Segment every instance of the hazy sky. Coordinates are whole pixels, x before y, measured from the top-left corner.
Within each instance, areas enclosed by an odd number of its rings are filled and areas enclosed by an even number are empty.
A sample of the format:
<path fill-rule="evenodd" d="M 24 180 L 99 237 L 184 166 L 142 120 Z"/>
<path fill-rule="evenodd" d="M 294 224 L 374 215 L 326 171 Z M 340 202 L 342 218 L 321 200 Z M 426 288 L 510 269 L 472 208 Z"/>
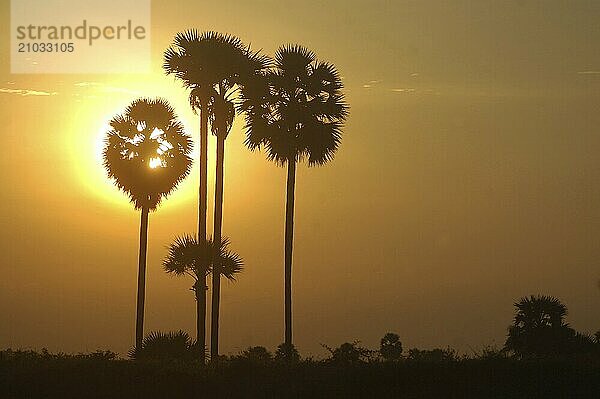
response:
<path fill-rule="evenodd" d="M 2 151 L 0 169 L 3 191 L 0 202 L 0 347 L 27 347 L 84 352 L 106 347 L 124 354 L 133 342 L 136 286 L 139 214 L 106 178 L 98 159 L 103 126 L 137 96 L 165 96 L 175 107 L 189 131 L 197 140 L 198 120 L 187 106 L 187 96 L 180 84 L 161 72 L 162 53 L 176 32 L 190 27 L 231 33 L 271 54 L 282 43 L 299 42 L 313 49 L 320 58 L 333 62 L 342 73 L 351 110 L 342 145 L 333 163 L 321 168 L 298 168 L 294 268 L 294 328 L 296 344 L 303 353 L 322 354 L 321 343 L 332 345 L 357 339 L 372 347 L 388 331 L 398 332 L 405 347 L 453 346 L 466 352 L 490 344 L 502 345 L 513 313 L 512 303 L 524 295 L 540 293 L 557 296 L 568 305 L 570 325 L 586 333 L 600 329 L 600 52 L 600 2 L 594 1 L 237 1 L 162 1 L 152 1 L 152 75 L 11 75 L 9 67 L 9 23 L 1 24 L 0 105 Z M 224 232 L 245 260 L 246 270 L 234 285 L 225 281 L 222 291 L 221 351 L 231 354 L 253 344 L 273 348 L 283 340 L 283 246 L 285 171 L 243 147 L 242 121 L 238 119 L 226 143 Z M 179 190 L 150 217 L 146 315 L 146 331 L 185 329 L 193 334 L 195 312 L 191 281 L 165 275 L 160 265 L 168 243 L 177 234 L 195 232 L 198 176 L 196 168 Z M 212 210 L 214 142 L 210 137 L 209 206 Z M 8 23 L 9 4 L 2 0 L 2 19 Z"/>

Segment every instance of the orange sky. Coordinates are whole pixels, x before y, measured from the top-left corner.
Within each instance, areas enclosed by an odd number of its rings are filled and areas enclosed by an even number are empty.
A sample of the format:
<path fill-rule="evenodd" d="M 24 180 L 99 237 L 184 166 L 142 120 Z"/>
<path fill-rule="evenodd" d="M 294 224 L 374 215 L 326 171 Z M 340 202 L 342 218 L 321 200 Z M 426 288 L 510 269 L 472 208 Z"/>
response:
<path fill-rule="evenodd" d="M 0 233 L 0 347 L 33 347 L 76 352 L 108 347 L 125 355 L 133 340 L 139 215 L 105 178 L 97 156 L 105 122 L 137 96 L 164 96 L 171 102 L 195 140 L 198 121 L 187 105 L 187 95 L 178 83 L 161 72 L 162 53 L 176 32 L 190 27 L 231 33 L 271 54 L 281 43 L 302 42 L 342 71 L 351 112 L 335 162 L 322 168 L 299 167 L 297 179 L 294 284 L 295 341 L 303 353 L 322 354 L 321 343 L 332 345 L 357 339 L 372 347 L 386 331 L 397 331 L 406 347 L 454 346 L 466 352 L 493 343 L 501 345 L 512 314 L 512 303 L 523 295 L 540 293 L 558 296 L 569 306 L 571 326 L 588 333 L 600 329 L 600 245 L 600 135 L 600 54 L 598 50 L 600 5 L 592 1 L 562 2 L 528 1 L 487 2 L 406 1 L 256 2 L 189 2 L 174 9 L 169 1 L 152 1 L 152 73 L 141 75 L 10 75 L 8 56 L 0 60 L 0 118 L 5 124 L 2 130 Z M 232 247 L 245 258 L 246 270 L 235 284 L 225 283 L 222 292 L 222 352 L 236 352 L 250 345 L 275 346 L 283 340 L 283 233 L 285 171 L 244 148 L 239 117 L 226 143 L 224 233 L 232 239 Z M 150 217 L 146 330 L 194 329 L 194 304 L 189 280 L 170 277 L 159 266 L 174 235 L 195 231 L 198 175 L 196 168 L 179 190 Z M 212 209 L 214 138 L 210 139 L 209 205 Z M 0 50 L 9 55 L 9 24 L 2 24 Z M 3 0 L 2 19 L 8 21 L 8 2 Z"/>

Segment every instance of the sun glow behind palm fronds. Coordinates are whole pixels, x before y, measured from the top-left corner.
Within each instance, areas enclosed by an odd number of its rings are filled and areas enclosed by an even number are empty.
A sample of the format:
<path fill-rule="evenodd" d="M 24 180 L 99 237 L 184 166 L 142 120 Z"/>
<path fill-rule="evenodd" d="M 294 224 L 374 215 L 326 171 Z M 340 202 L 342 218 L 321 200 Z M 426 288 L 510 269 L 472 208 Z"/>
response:
<path fill-rule="evenodd" d="M 134 97 L 160 95 L 170 101 L 186 132 L 190 134 L 194 142 L 192 157 L 194 161 L 191 173 L 161 205 L 162 212 L 178 212 L 184 207 L 197 202 L 199 173 L 198 169 L 199 151 L 198 116 L 193 113 L 189 106 L 188 95 L 184 89 L 173 83 L 172 79 L 163 76 L 161 70 L 156 73 L 142 78 L 120 77 L 113 77 L 102 85 L 113 87 L 122 87 L 128 90 L 104 92 L 101 85 L 84 86 L 89 91 L 89 97 L 72 95 L 72 107 L 77 108 L 78 112 L 65 120 L 63 140 L 55 150 L 58 157 L 68 155 L 68 164 L 77 166 L 66 170 L 72 176 L 69 180 L 81 187 L 79 192 L 93 200 L 99 200 L 126 211 L 131 209 L 123 193 L 116 190 L 102 167 L 102 155 L 103 141 L 110 128 L 106 122 L 129 104 Z M 243 122 L 233 125 L 227 149 L 226 179 L 236 181 L 236 175 L 243 173 L 246 178 L 238 182 L 240 191 L 248 189 L 247 173 L 257 173 L 255 169 L 250 170 L 242 165 L 240 160 L 252 156 L 247 154 L 241 142 L 243 138 Z M 216 143 L 213 135 L 209 133 L 208 154 L 214 154 L 216 150 Z M 208 170 L 215 170 L 215 156 L 208 156 Z M 208 187 L 214 187 L 214 176 L 209 174 Z M 75 86 L 74 93 L 80 93 L 83 87 Z M 257 165 L 261 165 L 261 158 L 255 156 Z M 235 203 L 236 199 L 232 197 L 230 203 Z"/>
<path fill-rule="evenodd" d="M 160 157 L 154 157 L 156 158 L 151 158 L 148 163 L 148 166 L 152 169 L 153 169 L 164 166 L 163 165 L 163 163 Z"/>
<path fill-rule="evenodd" d="M 123 200 L 124 194 L 116 190 L 102 167 L 102 151 L 105 137 L 110 128 L 107 123 L 110 118 L 121 111 L 133 98 L 133 93 L 102 92 L 102 85 L 94 86 L 98 92 L 90 93 L 90 97 L 74 96 L 74 101 L 81 99 L 76 105 L 78 114 L 69 119 L 65 129 L 63 145 L 67 150 L 72 164 L 78 166 L 68 171 L 74 174 L 74 179 L 90 197 L 98 198 L 120 208 L 129 209 L 129 204 Z M 111 86 L 127 87 L 142 95 L 153 95 L 160 93 L 171 102 L 186 132 L 191 135 L 195 145 L 192 154 L 194 161 L 191 174 L 183 181 L 175 192 L 164 201 L 163 205 L 168 204 L 167 208 L 177 207 L 196 201 L 198 173 L 196 165 L 199 155 L 198 130 L 194 122 L 196 117 L 189 108 L 186 95 L 183 90 L 159 74 L 136 81 L 124 79 L 110 81 Z M 157 159 L 168 149 L 169 143 L 164 142 L 157 152 Z M 148 165 L 155 170 L 163 164 L 151 159 Z M 214 142 L 209 140 L 209 151 L 214 151 Z M 209 167 L 213 167 L 214 159 L 209 159 Z"/>

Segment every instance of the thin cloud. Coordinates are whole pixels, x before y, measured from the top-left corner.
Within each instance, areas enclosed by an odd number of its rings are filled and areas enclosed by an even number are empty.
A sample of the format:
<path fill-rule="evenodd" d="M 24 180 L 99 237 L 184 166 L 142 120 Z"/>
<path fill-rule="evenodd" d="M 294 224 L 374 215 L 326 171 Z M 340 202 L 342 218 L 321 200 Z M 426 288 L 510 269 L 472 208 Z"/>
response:
<path fill-rule="evenodd" d="M 80 82 L 73 84 L 78 87 L 85 87 L 96 86 L 100 86 L 101 84 L 97 82 Z"/>
<path fill-rule="evenodd" d="M 382 80 L 371 80 L 361 86 L 364 88 L 372 88 L 374 86 L 379 84 L 383 82 Z"/>
<path fill-rule="evenodd" d="M 52 96 L 58 94 L 57 92 L 51 92 L 41 91 L 26 89 L 16 89 L 4 88 L 0 88 L 0 93 L 15 94 L 23 96 Z"/>
<path fill-rule="evenodd" d="M 140 92 L 133 90 L 125 88 L 112 86 L 108 86 L 102 83 L 96 82 L 87 82 L 78 82 L 73 85 L 80 88 L 98 88 L 101 92 L 108 93 L 119 93 L 135 95 L 140 95 Z"/>

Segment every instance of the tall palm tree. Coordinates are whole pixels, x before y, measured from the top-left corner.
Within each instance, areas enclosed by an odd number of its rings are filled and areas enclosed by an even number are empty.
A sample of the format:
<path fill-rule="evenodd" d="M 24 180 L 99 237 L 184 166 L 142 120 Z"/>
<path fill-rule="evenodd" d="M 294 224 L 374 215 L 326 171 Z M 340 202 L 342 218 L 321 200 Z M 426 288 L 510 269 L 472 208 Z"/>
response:
<path fill-rule="evenodd" d="M 276 53 L 274 69 L 262 74 L 260 79 L 254 79 L 242 89 L 241 109 L 246 112 L 246 144 L 252 151 L 263 146 L 266 150 L 268 159 L 281 166 L 287 166 L 284 267 L 285 281 L 285 346 L 292 348 L 292 258 L 296 164 L 307 159 L 309 166 L 323 165 L 332 160 L 341 140 L 343 124 L 348 114 L 348 107 L 344 100 L 342 80 L 333 64 L 317 60 L 315 54 L 306 48 L 298 45 L 287 45 L 279 48 Z"/>
<path fill-rule="evenodd" d="M 205 325 L 206 305 L 200 300 L 206 297 L 206 278 L 211 271 L 211 265 L 221 265 L 220 273 L 230 280 L 235 281 L 235 276 L 242 271 L 243 262 L 240 256 L 229 249 L 229 240 L 225 238 L 221 240 L 220 248 L 216 248 L 211 239 L 200 240 L 190 235 L 185 235 L 176 238 L 169 248 L 167 257 L 163 261 L 164 270 L 177 276 L 189 275 L 195 281 L 191 288 L 194 292 L 197 303 L 197 336 L 200 336 Z M 204 362 L 204 347 L 200 347 L 201 362 Z"/>
<path fill-rule="evenodd" d="M 111 129 L 108 133 L 103 151 L 103 164 L 109 176 L 117 187 L 128 195 L 136 210 L 141 210 L 136 322 L 136 347 L 142 345 L 143 333 L 147 240 L 149 212 L 155 210 L 163 199 L 170 194 L 189 173 L 192 165 L 191 153 L 193 144 L 191 139 L 184 131 L 183 125 L 178 121 L 173 109 L 166 100 L 142 98 L 134 101 L 125 109 L 124 113 L 113 117 L 110 123 Z"/>
<path fill-rule="evenodd" d="M 212 132 L 217 138 L 214 226 L 214 242 L 220 242 L 222 233 L 223 179 L 225 141 L 232 126 L 235 115 L 235 102 L 239 88 L 268 66 L 268 57 L 252 51 L 238 37 L 212 32 L 200 33 L 196 30 L 189 30 L 177 34 L 171 47 L 166 50 L 164 56 L 164 71 L 182 80 L 185 87 L 190 89 L 190 104 L 194 110 L 200 109 L 201 113 L 201 156 L 200 169 L 201 173 L 199 215 L 199 238 L 205 237 L 206 223 L 206 149 L 209 120 Z M 218 359 L 220 291 L 220 273 L 212 273 L 211 351 L 211 358 Z M 198 342 L 204 342 L 203 337 L 198 337 Z"/>

